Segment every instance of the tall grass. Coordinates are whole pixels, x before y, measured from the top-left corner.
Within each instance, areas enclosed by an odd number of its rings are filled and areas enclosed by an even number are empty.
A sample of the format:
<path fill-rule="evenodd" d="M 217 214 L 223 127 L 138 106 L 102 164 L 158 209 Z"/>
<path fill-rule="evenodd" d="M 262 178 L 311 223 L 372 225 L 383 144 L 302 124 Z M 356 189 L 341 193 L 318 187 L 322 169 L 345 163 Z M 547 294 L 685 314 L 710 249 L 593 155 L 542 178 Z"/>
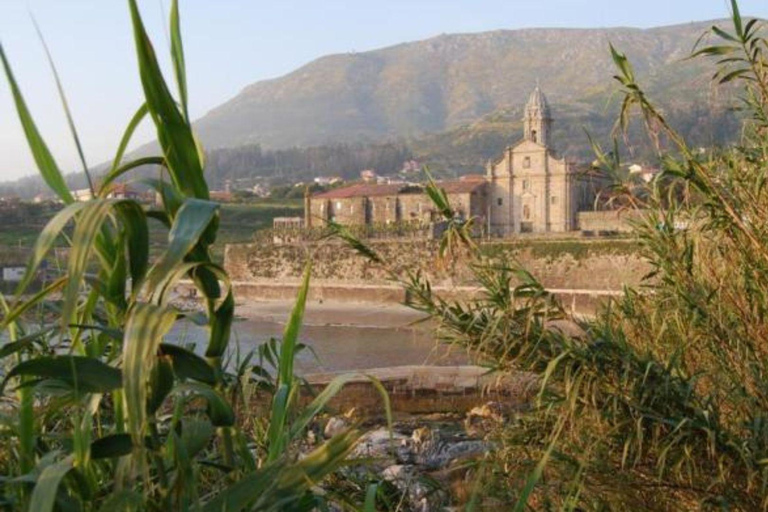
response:
<path fill-rule="evenodd" d="M 734 0 L 730 28 L 713 27 L 707 37 L 718 42 L 699 45 L 691 58 L 715 58 L 714 79 L 741 91 L 740 107 L 744 114 L 743 136 L 734 147 L 702 153 L 689 147 L 643 90 L 627 57 L 611 46 L 623 101 L 618 131 L 638 117 L 656 142 L 664 173 L 649 185 L 619 184 L 606 191 L 617 207 L 645 209 L 635 227 L 642 254 L 654 267 L 641 289 L 631 290 L 593 321 L 571 318 L 535 278 L 511 262 L 485 257 L 465 242 L 465 259 L 485 293 L 477 301 L 447 301 L 434 294 L 430 284 L 419 272 L 393 276 L 409 291 L 410 305 L 436 319 L 442 340 L 465 347 L 476 359 L 503 371 L 529 371 L 539 376 L 540 391 L 528 410 L 496 434 L 497 448 L 487 458 L 478 503 L 498 508 L 499 501 L 517 510 L 764 510 L 768 509 L 768 231 L 768 65 L 763 23 L 742 17 Z M 598 150 L 599 164 L 618 176 L 624 168 L 617 150 L 610 154 Z M 564 319 L 580 327 L 581 334 L 570 335 L 557 328 Z M 433 190 L 437 210 L 451 217 L 450 209 Z"/>
<path fill-rule="evenodd" d="M 312 510 L 325 502 L 315 486 L 340 466 L 361 434 L 356 428 L 343 432 L 300 458 L 295 444 L 347 378 L 338 378 L 305 409 L 298 408 L 299 383 L 293 376 L 293 364 L 310 278 L 309 266 L 294 310 L 286 326 L 277 363 L 278 373 L 266 437 L 245 427 L 249 410 L 234 406 L 244 398 L 242 366 L 235 376 L 225 363 L 234 313 L 234 297 L 227 273 L 211 257 L 219 224 L 219 206 L 210 200 L 204 173 L 205 159 L 188 115 L 187 90 L 178 1 L 172 1 L 170 20 L 171 55 L 177 91 L 175 97 L 164 78 L 135 0 L 128 0 L 144 101 L 128 124 L 109 170 L 93 187 L 95 199 L 75 203 L 58 166 L 32 118 L 2 47 L 0 56 L 26 138 L 41 175 L 66 206 L 41 230 L 24 277 L 11 301 L 1 300 L 3 311 L 0 327 L 10 340 L 0 350 L 6 370 L 1 388 L 6 391 L 0 434 L 0 503 L 8 508 L 38 511 L 63 510 Z M 207 337 L 203 356 L 164 340 L 174 325 L 191 315 L 174 306 L 174 289 L 181 279 L 190 279 L 203 299 Z M 159 179 L 143 180 L 163 198 L 160 208 L 150 211 L 134 200 L 109 197 L 118 180 L 128 179 L 132 170 L 150 163 L 162 167 Z M 30 297 L 28 286 L 66 227 L 70 251 L 63 275 Z M 125 162 L 125 152 L 136 129 L 146 119 L 154 124 L 162 154 Z M 157 219 L 167 228 L 167 240 L 159 257 L 151 258 L 148 219 Z M 81 156 L 79 139 L 57 76 L 62 102 Z M 266 443 L 266 455 L 258 448 Z"/>

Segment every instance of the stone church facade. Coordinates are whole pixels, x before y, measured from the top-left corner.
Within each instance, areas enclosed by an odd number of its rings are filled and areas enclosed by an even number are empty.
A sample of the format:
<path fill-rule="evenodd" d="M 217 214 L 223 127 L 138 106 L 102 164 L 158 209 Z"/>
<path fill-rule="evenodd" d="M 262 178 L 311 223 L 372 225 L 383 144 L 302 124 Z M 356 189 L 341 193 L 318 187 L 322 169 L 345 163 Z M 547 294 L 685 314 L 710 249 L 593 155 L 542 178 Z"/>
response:
<path fill-rule="evenodd" d="M 552 119 L 550 109 L 545 96 L 537 85 L 525 107 L 523 139 L 505 150 L 501 156 L 487 164 L 487 178 L 490 184 L 487 227 L 493 236 L 508 236 L 520 233 L 535 233 L 564 232 L 576 229 L 576 222 L 580 199 L 583 196 L 575 165 L 563 158 L 559 158 L 551 146 L 551 133 Z"/>

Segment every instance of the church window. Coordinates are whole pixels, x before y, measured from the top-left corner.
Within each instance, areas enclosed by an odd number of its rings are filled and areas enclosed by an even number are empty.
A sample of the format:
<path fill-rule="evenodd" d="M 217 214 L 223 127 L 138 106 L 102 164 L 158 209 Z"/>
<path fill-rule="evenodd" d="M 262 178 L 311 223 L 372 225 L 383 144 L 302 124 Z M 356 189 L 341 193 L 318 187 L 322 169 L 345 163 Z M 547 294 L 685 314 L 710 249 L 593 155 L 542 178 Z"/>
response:
<path fill-rule="evenodd" d="M 531 158 L 526 156 L 523 161 L 523 168 L 525 168 L 527 169 L 531 167 Z"/>
<path fill-rule="evenodd" d="M 532 139 L 534 142 L 538 142 L 538 134 L 536 130 L 533 130 L 532 133 Z"/>
<path fill-rule="evenodd" d="M 501 197 L 497 199 L 497 204 L 498 206 L 502 206 L 503 204 L 503 197 L 502 199 Z"/>

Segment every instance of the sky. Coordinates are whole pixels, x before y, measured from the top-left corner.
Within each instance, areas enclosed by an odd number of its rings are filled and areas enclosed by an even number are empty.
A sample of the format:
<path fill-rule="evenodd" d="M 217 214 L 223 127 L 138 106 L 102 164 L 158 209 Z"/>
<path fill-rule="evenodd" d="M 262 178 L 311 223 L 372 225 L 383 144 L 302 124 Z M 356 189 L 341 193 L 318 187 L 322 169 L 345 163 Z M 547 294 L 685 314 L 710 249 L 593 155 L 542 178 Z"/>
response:
<path fill-rule="evenodd" d="M 191 116 L 197 118 L 232 97 L 250 83 L 282 75 L 318 57 L 331 53 L 358 52 L 449 33 L 537 27 L 602 27 L 625 26 L 643 28 L 727 17 L 730 2 L 721 0 L 446 0 L 179 0 L 187 65 Z M 79 170 L 77 156 L 57 94 L 55 83 L 29 13 L 35 16 L 49 47 L 61 78 L 89 165 L 109 161 L 129 120 L 142 101 L 126 0 L 0 0 L 0 39 L 34 118 L 61 168 L 66 172 Z M 14 109 L 5 77 L 0 74 L 0 182 L 37 172 Z M 139 0 L 139 6 L 159 56 L 168 55 L 167 16 L 170 0 Z M 768 18 L 768 0 L 740 0 L 742 14 Z M 152 139 L 153 129 L 148 121 L 137 133 L 134 146 Z M 167 57 L 162 64 L 169 70 Z"/>

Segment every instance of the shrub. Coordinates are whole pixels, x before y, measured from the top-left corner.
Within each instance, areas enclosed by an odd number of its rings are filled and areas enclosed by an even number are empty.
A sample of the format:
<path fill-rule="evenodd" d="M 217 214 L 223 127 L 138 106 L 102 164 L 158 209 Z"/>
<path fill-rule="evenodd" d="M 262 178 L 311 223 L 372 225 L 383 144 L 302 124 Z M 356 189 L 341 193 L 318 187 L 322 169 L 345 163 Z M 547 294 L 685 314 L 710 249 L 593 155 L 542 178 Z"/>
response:
<path fill-rule="evenodd" d="M 110 169 L 96 187 L 82 158 L 94 199 L 76 203 L 30 114 L 1 46 L 0 56 L 24 131 L 42 177 L 66 206 L 41 230 L 24 278 L 10 303 L 0 296 L 3 313 L 0 329 L 10 340 L 0 348 L 0 356 L 8 369 L 1 384 L 7 400 L 2 415 L 0 470 L 0 502 L 4 507 L 37 511 L 64 510 L 311 510 L 325 501 L 314 487 L 339 466 L 361 435 L 357 429 L 346 430 L 299 458 L 296 441 L 348 377 L 336 379 L 304 411 L 297 408 L 299 384 L 292 371 L 309 283 L 309 267 L 281 343 L 275 346 L 276 375 L 268 418 L 253 422 L 245 399 L 266 374 L 262 367 L 249 365 L 250 355 L 233 368 L 227 361 L 235 298 L 226 272 L 210 258 L 219 223 L 219 206 L 211 201 L 203 172 L 204 159 L 188 115 L 185 70 L 177 0 L 172 3 L 170 21 L 171 50 L 178 95 L 174 98 L 160 70 L 135 0 L 128 0 L 145 101 L 128 125 Z M 134 199 L 109 199 L 110 191 L 135 168 L 150 164 L 162 167 L 160 177 L 143 181 L 163 198 L 160 209 L 148 210 Z M 68 240 L 69 252 L 64 273 L 31 297 L 25 292 L 44 258 L 66 226 L 73 226 Z M 138 124 L 147 117 L 154 123 L 162 155 L 124 161 L 124 152 Z M 209 336 L 203 354 L 165 341 L 164 336 L 181 320 L 204 324 Z M 174 306 L 174 287 L 182 279 L 190 280 L 202 296 L 204 316 Z M 158 219 L 167 229 L 167 243 L 154 262 L 149 252 L 149 218 Z M 78 149 L 80 144 L 62 92 L 62 99 Z"/>

